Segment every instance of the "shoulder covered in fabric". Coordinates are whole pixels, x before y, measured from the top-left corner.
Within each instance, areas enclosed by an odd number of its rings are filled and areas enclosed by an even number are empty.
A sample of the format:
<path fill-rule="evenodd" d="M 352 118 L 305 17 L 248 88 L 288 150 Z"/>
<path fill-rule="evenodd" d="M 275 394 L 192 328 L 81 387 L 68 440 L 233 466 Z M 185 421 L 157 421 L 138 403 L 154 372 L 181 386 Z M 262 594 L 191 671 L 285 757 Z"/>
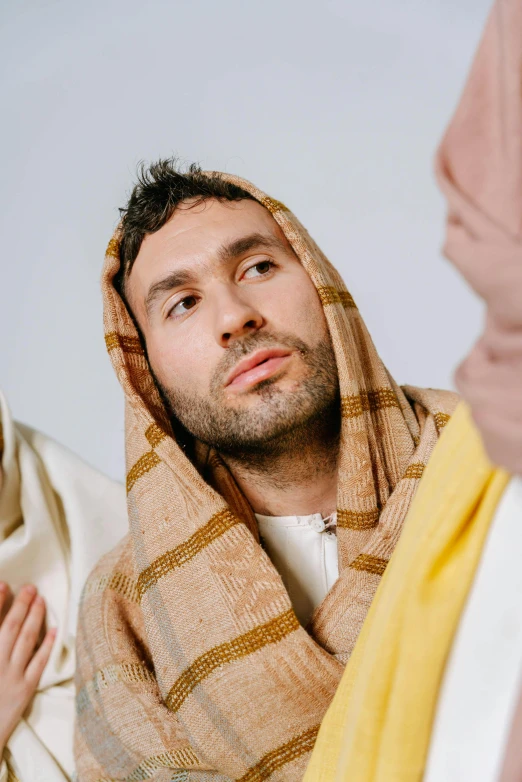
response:
<path fill-rule="evenodd" d="M 109 666 L 122 663 L 134 657 L 134 648 L 137 644 L 143 644 L 145 639 L 144 625 L 133 571 L 132 542 L 128 534 L 110 551 L 99 560 L 86 581 L 82 594 L 78 618 L 77 637 L 77 666 L 76 677 L 77 685 L 89 680 L 99 671 Z"/>
<path fill-rule="evenodd" d="M 94 596 L 104 594 L 107 590 L 111 590 L 127 601 L 137 602 L 138 598 L 133 570 L 132 541 L 128 532 L 114 547 L 100 558 L 88 576 L 82 592 L 81 604 L 90 603 Z"/>
<path fill-rule="evenodd" d="M 128 535 L 116 547 L 102 558 L 92 572 L 84 588 L 79 614 L 77 636 L 75 755 L 79 782 L 92 782 L 107 777 L 116 780 L 122 780 L 156 766 L 161 779 L 161 769 L 174 758 L 179 767 L 182 761 L 197 766 L 199 761 L 193 754 L 179 721 L 164 705 L 148 649 L 145 628 L 134 579 L 131 540 Z"/>
<path fill-rule="evenodd" d="M 420 404 L 429 413 L 433 415 L 441 413 L 451 416 L 455 410 L 460 400 L 460 395 L 453 391 L 441 389 L 424 388 L 408 385 L 403 385 L 401 387 L 409 401 L 415 403 Z"/>

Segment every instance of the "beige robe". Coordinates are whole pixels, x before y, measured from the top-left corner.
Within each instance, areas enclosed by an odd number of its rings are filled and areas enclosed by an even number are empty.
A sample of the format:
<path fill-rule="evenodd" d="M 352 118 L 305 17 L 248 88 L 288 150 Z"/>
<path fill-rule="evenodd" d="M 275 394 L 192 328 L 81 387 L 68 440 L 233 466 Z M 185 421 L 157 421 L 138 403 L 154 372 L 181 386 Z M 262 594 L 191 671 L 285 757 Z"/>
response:
<path fill-rule="evenodd" d="M 16 591 L 26 582 L 34 583 L 47 602 L 47 625 L 58 629 L 57 637 L 49 660 L 32 703 L 10 739 L 0 769 L 0 782 L 13 776 L 21 782 L 64 782 L 72 775 L 74 768 L 72 745 L 74 710 L 75 635 L 78 604 L 84 582 L 95 562 L 127 532 L 127 514 L 124 488 L 87 465 L 71 452 L 41 433 L 13 421 L 4 398 L 0 395 L 0 417 L 3 442 L 0 481 L 0 577 Z"/>

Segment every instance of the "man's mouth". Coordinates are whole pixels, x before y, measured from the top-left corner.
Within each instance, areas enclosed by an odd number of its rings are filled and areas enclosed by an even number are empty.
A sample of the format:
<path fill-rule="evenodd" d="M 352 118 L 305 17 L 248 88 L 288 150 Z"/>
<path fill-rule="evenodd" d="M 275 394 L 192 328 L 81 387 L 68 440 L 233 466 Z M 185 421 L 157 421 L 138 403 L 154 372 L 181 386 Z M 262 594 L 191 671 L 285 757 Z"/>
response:
<path fill-rule="evenodd" d="M 279 348 L 273 348 L 269 349 L 261 349 L 243 359 L 236 365 L 227 378 L 224 386 L 236 390 L 244 389 L 268 378 L 275 374 L 279 369 L 290 357 L 293 353 L 289 349 Z"/>

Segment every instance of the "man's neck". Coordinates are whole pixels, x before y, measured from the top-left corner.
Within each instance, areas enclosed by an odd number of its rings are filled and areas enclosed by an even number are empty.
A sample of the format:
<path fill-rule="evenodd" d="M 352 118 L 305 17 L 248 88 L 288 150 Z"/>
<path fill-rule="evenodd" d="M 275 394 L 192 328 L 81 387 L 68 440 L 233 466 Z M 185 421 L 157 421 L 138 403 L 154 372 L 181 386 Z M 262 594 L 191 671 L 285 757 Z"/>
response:
<path fill-rule="evenodd" d="M 272 516 L 307 515 L 314 513 L 331 514 L 336 508 L 339 447 L 339 423 L 336 416 L 325 416 L 324 420 L 315 422 L 301 431 L 295 431 L 269 449 L 240 455 L 220 454 L 255 513 Z"/>

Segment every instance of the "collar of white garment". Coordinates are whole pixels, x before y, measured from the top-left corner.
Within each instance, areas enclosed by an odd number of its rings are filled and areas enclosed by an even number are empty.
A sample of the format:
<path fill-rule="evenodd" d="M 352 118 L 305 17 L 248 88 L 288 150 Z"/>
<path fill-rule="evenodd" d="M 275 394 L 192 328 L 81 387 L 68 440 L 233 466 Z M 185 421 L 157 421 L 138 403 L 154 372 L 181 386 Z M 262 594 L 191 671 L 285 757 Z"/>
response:
<path fill-rule="evenodd" d="M 335 526 L 336 522 L 336 514 L 335 511 L 332 515 L 325 518 L 319 513 L 302 516 L 295 515 L 289 516 L 269 516 L 255 513 L 256 518 L 261 525 L 266 525 L 284 527 L 289 527 L 300 526 L 304 528 L 310 527 L 316 531 L 321 532 Z"/>

